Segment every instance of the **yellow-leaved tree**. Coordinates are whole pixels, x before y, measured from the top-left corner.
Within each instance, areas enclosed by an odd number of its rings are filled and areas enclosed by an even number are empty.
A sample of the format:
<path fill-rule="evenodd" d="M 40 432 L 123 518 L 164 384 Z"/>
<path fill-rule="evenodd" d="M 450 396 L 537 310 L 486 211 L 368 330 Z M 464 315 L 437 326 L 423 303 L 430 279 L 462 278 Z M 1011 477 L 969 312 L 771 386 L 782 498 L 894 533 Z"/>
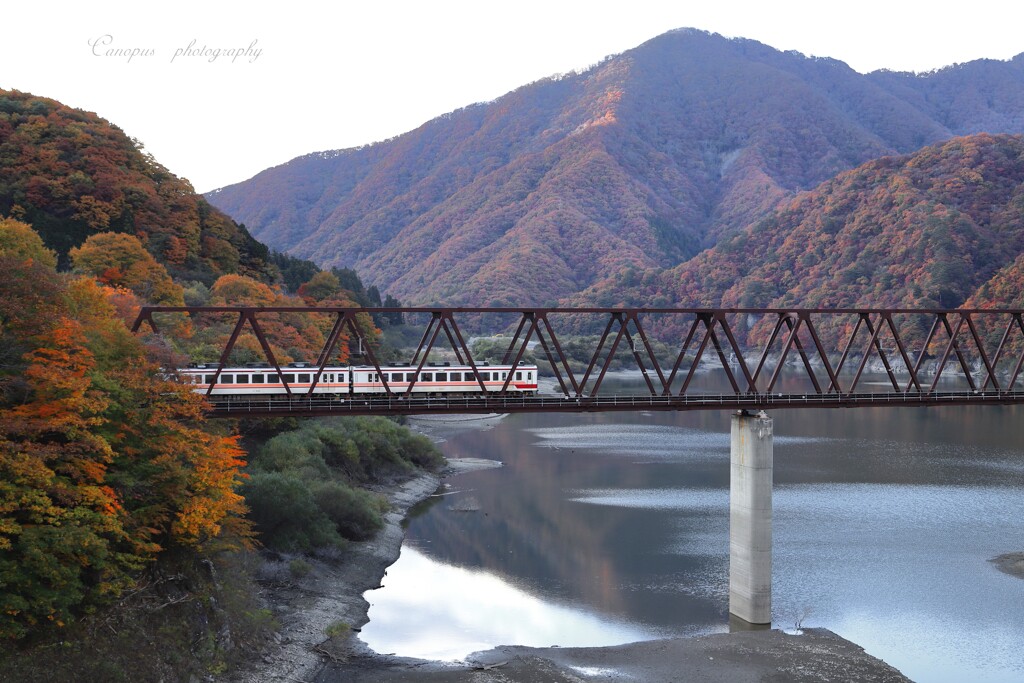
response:
<path fill-rule="evenodd" d="M 24 225 L 0 224 L 0 266 L 6 274 L 0 282 L 0 344 L 5 358 L 0 372 L 0 637 L 19 638 L 46 622 L 63 623 L 133 584 L 142 569 L 171 547 L 207 549 L 248 542 L 250 534 L 243 501 L 237 492 L 244 460 L 236 439 L 203 431 L 203 399 L 167 377 L 141 342 L 129 332 L 110 301 L 125 294 L 88 277 L 56 274 L 38 237 L 24 231 Z"/>

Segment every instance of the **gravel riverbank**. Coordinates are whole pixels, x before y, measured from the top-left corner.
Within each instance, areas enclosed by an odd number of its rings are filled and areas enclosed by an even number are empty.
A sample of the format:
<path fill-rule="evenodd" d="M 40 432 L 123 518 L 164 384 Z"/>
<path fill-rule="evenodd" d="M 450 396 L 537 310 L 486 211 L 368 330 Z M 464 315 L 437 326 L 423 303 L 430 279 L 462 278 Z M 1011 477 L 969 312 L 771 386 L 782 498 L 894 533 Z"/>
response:
<path fill-rule="evenodd" d="M 806 629 L 802 635 L 788 635 L 780 631 L 748 631 L 691 638 L 666 639 L 599 648 L 544 648 L 502 647 L 474 655 L 471 662 L 454 664 L 375 657 L 354 657 L 345 662 L 331 664 L 315 679 L 316 683 L 537 683 L 629 682 L 660 683 L 811 683 L 856 681 L 860 683 L 910 683 L 898 670 L 865 653 L 863 649 L 825 629 Z"/>

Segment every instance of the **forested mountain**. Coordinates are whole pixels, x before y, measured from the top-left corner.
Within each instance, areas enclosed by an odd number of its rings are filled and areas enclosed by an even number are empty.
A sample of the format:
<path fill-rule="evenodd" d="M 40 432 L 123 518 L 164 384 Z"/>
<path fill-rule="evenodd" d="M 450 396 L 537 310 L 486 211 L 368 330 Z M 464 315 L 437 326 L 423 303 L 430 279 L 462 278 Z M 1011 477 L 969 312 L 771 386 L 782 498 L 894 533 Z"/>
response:
<path fill-rule="evenodd" d="M 884 155 L 909 152 L 952 136 L 980 131 L 1024 133 L 1024 56 L 1008 62 L 980 61 L 919 75 L 884 72 L 860 75 L 839 61 L 780 52 L 760 43 L 686 29 L 668 33 L 583 72 L 538 81 L 490 102 L 452 112 L 395 139 L 361 148 L 308 155 L 208 195 L 210 201 L 250 227 L 268 245 L 326 265 L 355 266 L 368 281 L 415 303 L 518 305 L 548 303 L 582 290 L 622 269 L 644 270 L 676 266 L 768 214 L 777 204 L 842 172 Z"/>
<path fill-rule="evenodd" d="M 16 91 L 0 90 L 0 217 L 10 217 L 30 223 L 57 256 L 61 266 L 68 266 L 70 250 L 83 244 L 88 237 L 107 231 L 137 236 L 149 252 L 176 278 L 211 284 L 221 275 L 239 273 L 269 282 L 279 277 L 278 269 L 268 262 L 269 252 L 242 227 L 194 192 L 189 182 L 172 175 L 120 129 L 93 113 L 71 108 L 56 101 Z"/>
<path fill-rule="evenodd" d="M 301 438 L 282 435 L 276 447 L 251 460 L 243 449 L 281 429 L 281 424 L 208 423 L 205 398 L 173 375 L 190 361 L 218 361 L 229 338 L 236 339 L 228 364 L 267 360 L 267 344 L 279 364 L 317 358 L 335 321 L 327 315 L 270 314 L 260 320 L 264 345 L 250 327 L 237 334 L 235 315 L 160 315 L 160 333 L 128 330 L 143 304 L 270 306 L 381 304 L 380 293 L 349 270 L 321 271 L 314 264 L 271 252 L 146 154 L 116 127 L 89 113 L 24 93 L 0 91 L 0 304 L 0 670 L 4 681 L 97 680 L 189 680 L 224 672 L 231 663 L 249 659 L 273 627 L 268 613 L 254 600 L 258 590 L 245 569 L 255 542 L 286 550 L 338 549 L 381 528 L 387 500 L 363 489 L 379 480 L 399 481 L 421 467 L 438 467 L 442 458 L 430 442 L 382 418 L 311 426 Z M 380 332 L 370 315 L 360 314 L 356 322 L 369 348 L 384 356 Z M 344 333 L 333 347 L 331 360 L 347 364 L 352 356 Z"/>
<path fill-rule="evenodd" d="M 955 307 L 963 305 L 1020 305 L 1024 247 L 1024 136 L 978 134 L 944 141 L 909 155 L 880 158 L 847 172 L 782 204 L 776 212 L 678 267 L 664 271 L 624 272 L 579 295 L 573 302 L 607 305 L 715 306 L 736 307 L 791 306 L 814 307 Z"/>

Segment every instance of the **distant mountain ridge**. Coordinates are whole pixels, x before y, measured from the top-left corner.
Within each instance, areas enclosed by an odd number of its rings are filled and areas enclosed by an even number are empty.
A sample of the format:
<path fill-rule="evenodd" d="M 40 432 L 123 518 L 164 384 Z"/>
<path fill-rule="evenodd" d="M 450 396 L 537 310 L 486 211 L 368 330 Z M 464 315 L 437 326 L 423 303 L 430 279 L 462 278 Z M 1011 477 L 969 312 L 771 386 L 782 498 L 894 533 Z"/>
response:
<path fill-rule="evenodd" d="M 1024 55 L 1007 62 L 983 60 L 919 75 L 881 71 L 862 76 L 839 61 L 781 52 L 757 42 L 684 29 L 665 34 L 581 73 L 534 82 L 491 102 L 454 111 L 392 140 L 356 149 L 308 155 L 207 195 L 209 201 L 244 223 L 263 243 L 322 264 L 357 267 L 365 280 L 412 303 L 519 305 L 552 303 L 593 286 L 622 270 L 649 271 L 676 266 L 769 214 L 780 203 L 840 173 L 880 156 L 910 152 L 937 141 L 978 131 L 1024 133 Z"/>

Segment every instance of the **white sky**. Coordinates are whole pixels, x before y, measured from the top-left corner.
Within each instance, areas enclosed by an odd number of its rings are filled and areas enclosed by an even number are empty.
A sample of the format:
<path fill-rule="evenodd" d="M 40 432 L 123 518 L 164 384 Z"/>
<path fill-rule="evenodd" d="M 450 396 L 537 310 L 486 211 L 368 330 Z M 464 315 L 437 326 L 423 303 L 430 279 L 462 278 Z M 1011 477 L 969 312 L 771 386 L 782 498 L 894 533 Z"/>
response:
<path fill-rule="evenodd" d="M 519 86 L 553 74 L 582 69 L 610 54 L 620 53 L 672 28 L 689 27 L 758 40 L 775 48 L 840 59 L 861 73 L 880 68 L 921 71 L 979 58 L 1007 59 L 1024 50 L 1024 8 L 1013 1 L 976 0 L 972 2 L 849 0 L 838 10 L 827 0 L 632 0 L 476 2 L 450 0 L 311 3 L 222 0 L 178 0 L 166 3 L 62 0 L 55 2 L 8 2 L 0 11 L 0 88 L 23 90 L 100 114 L 143 142 L 156 159 L 203 191 L 244 180 L 266 168 L 310 152 L 356 146 L 399 135 L 438 115 L 475 102 L 491 100 Z M 247 49 L 254 40 L 257 58 L 171 57 L 194 41 L 193 48 Z M 106 49 L 152 50 L 153 56 L 132 58 L 102 56 Z"/>

